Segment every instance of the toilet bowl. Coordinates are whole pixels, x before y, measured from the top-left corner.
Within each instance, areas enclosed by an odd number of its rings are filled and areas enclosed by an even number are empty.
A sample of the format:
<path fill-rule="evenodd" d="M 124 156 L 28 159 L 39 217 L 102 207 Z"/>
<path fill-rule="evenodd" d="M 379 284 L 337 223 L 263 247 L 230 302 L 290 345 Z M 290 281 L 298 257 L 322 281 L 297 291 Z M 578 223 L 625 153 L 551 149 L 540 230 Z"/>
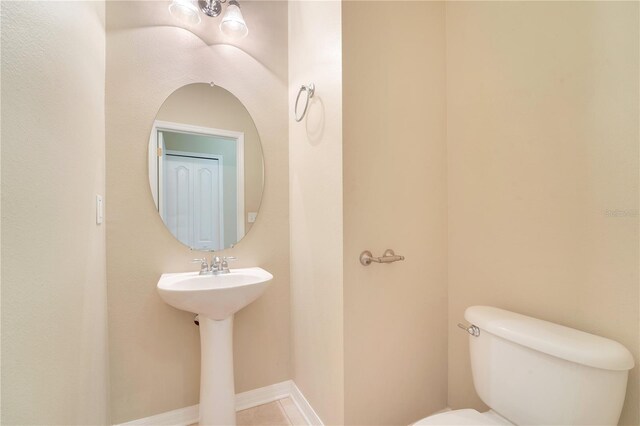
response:
<path fill-rule="evenodd" d="M 496 413 L 491 410 L 481 413 L 473 409 L 460 409 L 436 414 L 423 419 L 415 423 L 414 426 L 431 425 L 447 426 L 449 425 L 454 426 L 475 425 L 479 426 L 484 425 L 513 425 L 513 424 Z"/>
<path fill-rule="evenodd" d="M 474 386 L 479 397 L 491 409 L 483 413 L 470 409 L 462 409 L 435 414 L 419 421 L 415 425 L 617 425 L 623 407 L 629 370 L 635 365 L 632 355 L 623 345 L 612 340 L 549 322 L 488 306 L 472 306 L 465 311 L 465 319 L 473 325 L 468 328 L 471 366 Z"/>

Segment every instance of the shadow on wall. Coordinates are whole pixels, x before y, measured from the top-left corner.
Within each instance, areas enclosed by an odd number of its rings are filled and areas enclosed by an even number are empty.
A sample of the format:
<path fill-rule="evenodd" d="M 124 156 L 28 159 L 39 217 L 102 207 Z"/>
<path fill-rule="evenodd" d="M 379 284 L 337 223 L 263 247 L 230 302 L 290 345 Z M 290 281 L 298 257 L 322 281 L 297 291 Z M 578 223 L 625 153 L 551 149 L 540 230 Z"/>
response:
<path fill-rule="evenodd" d="M 203 16 L 199 23 L 192 25 L 183 24 L 170 14 L 168 10 L 169 1 L 119 1 L 109 3 L 110 14 L 118 14 L 118 19 L 107 20 L 107 30 L 113 32 L 117 31 L 138 30 L 143 28 L 162 27 L 183 30 L 181 33 L 195 36 L 208 46 L 226 45 L 241 50 L 271 71 L 274 75 L 283 76 L 287 75 L 287 63 L 281 56 L 281 40 L 288 29 L 273 29 L 273 22 L 278 22 L 280 18 L 280 7 L 263 6 L 259 4 L 268 2 L 250 2 L 242 9 L 244 17 L 249 27 L 249 34 L 244 39 L 233 41 L 224 36 L 220 31 L 218 27 L 220 20 Z"/>
<path fill-rule="evenodd" d="M 325 108 L 324 103 L 321 97 L 316 95 L 310 100 L 308 109 L 305 119 L 304 117 L 307 137 L 311 145 L 315 146 L 321 142 L 324 134 L 325 124 Z"/>

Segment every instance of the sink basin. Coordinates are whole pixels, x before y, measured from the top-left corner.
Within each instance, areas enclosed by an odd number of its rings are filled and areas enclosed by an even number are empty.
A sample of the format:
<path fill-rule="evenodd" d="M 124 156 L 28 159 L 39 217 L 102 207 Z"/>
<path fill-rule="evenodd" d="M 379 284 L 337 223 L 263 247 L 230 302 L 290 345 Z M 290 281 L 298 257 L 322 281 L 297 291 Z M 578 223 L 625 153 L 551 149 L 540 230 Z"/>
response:
<path fill-rule="evenodd" d="M 213 275 L 200 275 L 196 272 L 163 274 L 158 283 L 157 287 L 161 297 L 168 304 L 176 308 L 202 315 L 214 320 L 222 320 L 229 317 L 258 298 L 265 290 L 269 282 L 273 279 L 273 275 L 258 266 L 252 268 L 232 269 L 229 274 Z"/>
<path fill-rule="evenodd" d="M 164 301 L 175 308 L 199 314 L 201 351 L 201 366 L 199 420 L 199 425 L 221 425 L 230 426 L 236 424 L 233 364 L 233 314 L 259 297 L 265 290 L 273 275 L 259 267 L 232 269 L 229 274 L 213 275 L 201 275 L 197 272 L 183 273 L 168 273 L 162 275 L 157 285 L 158 292 Z"/>

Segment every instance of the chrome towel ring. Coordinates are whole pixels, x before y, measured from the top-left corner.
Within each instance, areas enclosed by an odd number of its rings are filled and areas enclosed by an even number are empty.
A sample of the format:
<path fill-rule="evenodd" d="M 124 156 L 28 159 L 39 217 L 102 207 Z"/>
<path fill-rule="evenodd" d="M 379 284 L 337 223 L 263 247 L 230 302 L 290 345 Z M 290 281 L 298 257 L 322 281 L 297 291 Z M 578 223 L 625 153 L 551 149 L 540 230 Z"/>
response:
<path fill-rule="evenodd" d="M 294 110 L 294 115 L 296 122 L 300 122 L 305 116 L 309 105 L 310 100 L 314 95 L 315 90 L 315 86 L 312 82 L 308 85 L 302 85 L 299 90 L 296 100 Z M 298 118 L 298 105 L 301 95 L 303 91 L 307 93 L 305 104 L 302 114 Z"/>

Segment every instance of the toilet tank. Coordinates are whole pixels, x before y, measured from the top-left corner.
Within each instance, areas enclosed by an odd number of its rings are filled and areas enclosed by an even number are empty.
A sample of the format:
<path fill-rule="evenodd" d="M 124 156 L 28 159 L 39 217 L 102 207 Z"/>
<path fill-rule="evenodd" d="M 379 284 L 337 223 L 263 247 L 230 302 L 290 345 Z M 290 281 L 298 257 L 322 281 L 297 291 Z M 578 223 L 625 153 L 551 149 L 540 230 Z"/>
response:
<path fill-rule="evenodd" d="M 612 340 L 549 322 L 488 306 L 471 306 L 465 312 L 465 319 L 480 329 L 479 336 L 469 335 L 470 355 L 474 386 L 480 398 L 496 412 L 517 425 L 617 425 L 625 397 L 628 372 L 635 365 L 631 353 L 621 344 Z"/>

